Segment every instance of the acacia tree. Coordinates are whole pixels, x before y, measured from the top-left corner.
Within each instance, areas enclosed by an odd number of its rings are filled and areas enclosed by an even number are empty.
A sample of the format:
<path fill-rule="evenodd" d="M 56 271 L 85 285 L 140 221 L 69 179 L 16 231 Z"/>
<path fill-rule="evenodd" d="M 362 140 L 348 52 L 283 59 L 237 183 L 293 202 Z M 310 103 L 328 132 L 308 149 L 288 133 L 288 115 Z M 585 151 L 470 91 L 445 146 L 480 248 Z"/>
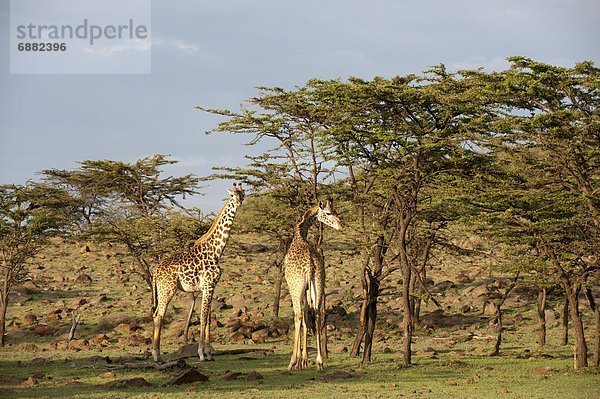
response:
<path fill-rule="evenodd" d="M 598 112 L 600 80 L 600 70 L 590 62 L 582 62 L 570 68 L 552 66 L 521 57 L 509 58 L 512 64 L 510 69 L 502 73 L 503 82 L 500 91 L 504 101 L 512 112 L 501 120 L 497 127 L 502 148 L 509 156 L 509 161 L 519 166 L 515 173 L 520 183 L 513 193 L 511 210 L 517 221 L 528 228 L 541 257 L 551 265 L 554 274 L 566 296 L 576 341 L 576 368 L 587 366 L 587 346 L 578 301 L 580 292 L 588 284 L 598 281 L 599 264 L 596 252 L 600 244 L 600 145 L 600 116 Z"/>
<path fill-rule="evenodd" d="M 126 247 L 134 263 L 134 272 L 138 274 L 150 285 L 152 277 L 152 268 L 165 256 L 171 253 L 175 249 L 184 248 L 190 245 L 206 227 L 206 221 L 200 218 L 197 210 L 183 208 L 178 202 L 181 197 L 198 194 L 199 179 L 190 174 L 179 177 L 161 177 L 163 167 L 177 162 L 159 154 L 149 157 L 143 158 L 133 163 L 109 160 L 88 160 L 81 162 L 81 168 L 74 170 L 51 170 L 43 171 L 49 182 L 68 189 L 83 198 L 82 203 L 87 204 L 86 198 L 95 198 L 90 228 L 85 233 L 102 240 L 121 243 Z"/>
<path fill-rule="evenodd" d="M 311 91 L 305 88 L 289 91 L 279 88 L 259 87 L 260 94 L 249 101 L 250 107 L 242 107 L 240 113 L 196 107 L 203 111 L 229 117 L 210 132 L 223 132 L 249 135 L 249 145 L 265 144 L 270 148 L 262 154 L 254 157 L 248 156 L 250 166 L 242 168 L 219 168 L 223 173 L 218 173 L 210 178 L 235 177 L 240 178 L 255 189 L 256 201 L 271 204 L 262 210 L 251 226 L 275 238 L 280 255 L 275 257 L 274 263 L 278 271 L 275 286 L 274 315 L 278 314 L 280 293 L 283 274 L 283 258 L 292 238 L 293 226 L 306 207 L 318 202 L 319 196 L 323 194 L 333 171 L 328 168 L 331 157 L 330 149 L 321 139 L 324 118 L 323 111 L 313 100 Z M 323 235 L 320 226 L 314 238 L 316 247 L 322 252 L 321 246 Z M 326 329 L 322 328 L 323 334 L 321 338 L 326 357 Z M 320 314 L 319 323 L 325 324 L 326 314 Z M 325 309 L 324 302 L 321 309 Z"/>
<path fill-rule="evenodd" d="M 325 101 L 337 105 L 338 112 L 332 114 L 329 129 L 340 163 L 347 166 L 353 197 L 359 208 L 359 220 L 365 241 L 368 252 L 365 263 L 363 280 L 364 296 L 361 312 L 361 322 L 352 353 L 356 355 L 364 337 L 363 363 L 370 361 L 372 340 L 377 312 L 377 300 L 382 279 L 392 271 L 393 267 L 384 272 L 384 265 L 392 260 L 398 264 L 403 276 L 402 296 L 403 300 L 403 362 L 410 365 L 414 310 L 415 274 L 420 259 L 426 263 L 434 241 L 434 231 L 444 224 L 427 223 L 423 208 L 430 196 L 442 194 L 435 187 L 454 187 L 460 179 L 474 174 L 486 158 L 484 153 L 473 148 L 478 138 L 474 133 L 483 133 L 484 121 L 489 113 L 487 97 L 482 95 L 482 84 L 478 75 L 466 73 L 451 74 L 442 65 L 427 72 L 422 76 L 411 75 L 389 79 L 376 78 L 371 82 L 353 78 L 349 83 L 331 82 L 322 83 L 330 96 Z M 396 256 L 390 256 L 390 248 L 396 248 Z M 423 227 L 433 230 L 423 232 Z"/>
<path fill-rule="evenodd" d="M 69 223 L 68 215 L 76 205 L 76 201 L 65 192 L 61 190 L 37 184 L 29 183 L 25 186 L 19 185 L 0 185 L 0 347 L 4 346 L 5 340 L 5 324 L 10 292 L 14 285 L 20 283 L 28 275 L 28 267 L 33 257 L 49 243 L 49 237 L 61 233 L 63 228 Z"/>

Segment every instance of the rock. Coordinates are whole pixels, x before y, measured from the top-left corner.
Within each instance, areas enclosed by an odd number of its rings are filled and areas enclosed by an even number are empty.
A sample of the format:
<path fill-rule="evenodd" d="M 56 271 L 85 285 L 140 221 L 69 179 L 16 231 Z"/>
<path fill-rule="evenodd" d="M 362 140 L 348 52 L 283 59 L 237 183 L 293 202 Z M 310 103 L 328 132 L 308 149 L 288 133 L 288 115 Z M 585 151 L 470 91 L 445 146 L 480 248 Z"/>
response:
<path fill-rule="evenodd" d="M 201 373 L 194 368 L 190 368 L 182 371 L 165 384 L 165 386 L 171 386 L 175 385 L 188 384 L 196 382 L 206 382 L 209 378 L 205 375 Z"/>
<path fill-rule="evenodd" d="M 56 329 L 44 324 L 35 327 L 33 331 L 36 335 L 41 336 L 49 336 L 53 335 L 56 331 Z"/>
<path fill-rule="evenodd" d="M 104 373 L 103 373 L 99 375 L 98 374 L 98 378 L 106 379 L 107 378 L 112 378 L 116 377 L 116 374 L 113 372 L 109 371 Z"/>
<path fill-rule="evenodd" d="M 252 333 L 251 338 L 255 343 L 264 343 L 269 334 L 269 329 L 267 328 L 263 328 Z"/>
<path fill-rule="evenodd" d="M 29 280 L 24 282 L 22 285 L 13 288 L 14 291 L 19 293 L 28 295 L 40 293 L 41 291 L 37 285 L 36 285 L 33 281 Z"/>
<path fill-rule="evenodd" d="M 242 323 L 240 319 L 236 318 L 237 319 L 229 319 L 225 324 L 225 328 L 230 332 L 234 332 L 238 330 L 242 325 Z"/>
<path fill-rule="evenodd" d="M 31 360 L 31 364 L 36 365 L 41 365 L 46 363 L 48 361 L 44 358 L 42 357 L 38 357 Z"/>
<path fill-rule="evenodd" d="M 552 367 L 548 366 L 539 366 L 532 369 L 532 371 L 536 373 L 548 373 L 553 371 Z"/>
<path fill-rule="evenodd" d="M 435 285 L 434 288 L 437 291 L 445 291 L 452 288 L 457 288 L 456 283 L 453 283 L 455 282 L 449 280 L 445 280 L 445 281 L 440 282 Z"/>
<path fill-rule="evenodd" d="M 469 305 L 464 305 L 460 307 L 461 314 L 462 313 L 467 313 L 471 311 L 471 306 Z"/>
<path fill-rule="evenodd" d="M 91 252 L 90 246 L 86 245 L 80 248 L 79 252 L 83 254 L 83 253 L 87 253 Z"/>
<path fill-rule="evenodd" d="M 233 342 L 239 342 L 244 340 L 245 338 L 246 340 L 246 336 L 240 332 L 234 332 L 234 333 L 230 335 L 229 340 Z"/>
<path fill-rule="evenodd" d="M 33 352 L 37 352 L 39 349 L 37 345 L 32 343 L 24 343 L 19 345 L 19 349 L 25 351 Z"/>
<path fill-rule="evenodd" d="M 116 380 L 108 382 L 102 385 L 103 387 L 110 388 L 117 388 L 140 387 L 145 387 L 150 385 L 145 379 L 141 377 L 136 377 L 138 378 L 122 379 Z"/>
<path fill-rule="evenodd" d="M 68 347 L 69 349 L 80 350 L 84 348 L 89 346 L 89 342 L 87 340 L 81 339 L 74 339 L 68 342 Z"/>
<path fill-rule="evenodd" d="M 497 307 L 495 303 L 490 301 L 485 301 L 483 307 L 483 315 L 486 316 L 495 316 L 497 313 Z"/>
<path fill-rule="evenodd" d="M 393 353 L 393 350 L 392 349 L 388 347 L 384 347 L 383 352 L 385 354 L 389 354 Z"/>
<path fill-rule="evenodd" d="M 243 374 L 239 372 L 227 372 L 220 378 L 225 381 L 230 381 L 235 380 Z"/>
<path fill-rule="evenodd" d="M 342 344 L 343 345 L 339 345 L 333 348 L 333 352 L 336 353 L 347 353 L 348 351 L 348 347 Z M 385 350 L 384 348 L 384 352 L 385 354 Z"/>
<path fill-rule="evenodd" d="M 131 331 L 131 325 L 126 323 L 121 323 L 114 328 L 114 331 L 120 334 L 125 335 L 129 334 Z"/>
<path fill-rule="evenodd" d="M 263 380 L 264 378 L 261 374 L 255 371 L 253 371 L 248 374 L 247 374 L 245 379 L 248 381 L 250 381 Z"/>
<path fill-rule="evenodd" d="M 75 282 L 81 284 L 85 285 L 89 285 L 92 284 L 92 277 L 87 274 L 81 274 L 76 278 Z"/>
<path fill-rule="evenodd" d="M 29 312 L 22 316 L 21 320 L 26 324 L 32 324 L 37 323 L 38 319 L 35 315 Z"/>
<path fill-rule="evenodd" d="M 247 338 L 251 338 L 252 334 L 254 329 L 253 326 L 247 325 L 240 327 L 237 332 L 242 334 Z"/>
<path fill-rule="evenodd" d="M 179 358 L 191 357 L 195 357 L 198 356 L 198 343 L 196 342 L 197 343 L 192 343 L 181 346 L 175 355 Z"/>
<path fill-rule="evenodd" d="M 348 372 L 342 371 L 334 371 L 333 373 L 319 377 L 321 381 L 326 381 L 341 380 L 353 378 L 353 375 Z"/>
<path fill-rule="evenodd" d="M 30 388 L 34 386 L 39 384 L 40 380 L 32 376 L 30 376 L 24 381 L 20 384 L 20 386 L 26 388 Z"/>
<path fill-rule="evenodd" d="M 290 328 L 288 324 L 284 322 L 278 322 L 274 323 L 273 327 L 277 332 L 277 333 L 279 336 L 288 334 Z"/>

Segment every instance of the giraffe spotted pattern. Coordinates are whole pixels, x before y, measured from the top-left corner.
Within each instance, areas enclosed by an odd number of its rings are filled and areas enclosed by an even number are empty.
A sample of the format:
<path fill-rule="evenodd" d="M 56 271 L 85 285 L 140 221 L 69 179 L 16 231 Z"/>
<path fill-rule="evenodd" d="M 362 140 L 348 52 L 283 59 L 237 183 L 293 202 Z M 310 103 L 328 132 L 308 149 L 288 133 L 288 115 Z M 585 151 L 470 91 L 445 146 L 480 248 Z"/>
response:
<path fill-rule="evenodd" d="M 321 203 L 307 210 L 300 221 L 295 227 L 294 237 L 284 259 L 285 275 L 293 305 L 295 330 L 294 331 L 294 346 L 288 369 L 293 370 L 306 368 L 308 363 L 307 344 L 307 322 L 306 318 L 307 310 L 315 315 L 315 320 L 317 355 L 316 363 L 319 370 L 323 370 L 323 361 L 324 355 L 322 346 L 324 342 L 325 280 L 325 270 L 324 259 L 318 250 L 307 239 L 310 227 L 318 221 L 336 229 L 340 229 L 342 225 L 340 220 L 333 210 L 332 201 L 328 200 L 325 204 Z"/>
<path fill-rule="evenodd" d="M 243 188 L 234 184 L 229 198 L 217 216 L 208 232 L 198 239 L 191 250 L 183 252 L 167 259 L 157 266 L 153 274 L 154 325 L 152 354 L 155 361 L 159 361 L 160 353 L 160 339 L 162 327 L 162 322 L 168 306 L 178 289 L 188 292 L 201 294 L 200 323 L 200 331 L 198 341 L 198 355 L 201 360 L 211 360 L 210 339 L 210 319 L 211 303 L 214 292 L 222 273 L 218 263 L 225 247 L 237 209 L 242 204 L 245 194 Z"/>

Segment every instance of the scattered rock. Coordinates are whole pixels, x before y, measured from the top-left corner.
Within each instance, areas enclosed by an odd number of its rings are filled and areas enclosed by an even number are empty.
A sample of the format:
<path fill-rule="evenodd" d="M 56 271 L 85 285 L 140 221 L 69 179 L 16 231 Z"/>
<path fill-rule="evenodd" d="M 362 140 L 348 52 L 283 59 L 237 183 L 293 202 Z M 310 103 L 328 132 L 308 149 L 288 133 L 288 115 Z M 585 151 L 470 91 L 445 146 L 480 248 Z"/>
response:
<path fill-rule="evenodd" d="M 243 374 L 239 372 L 227 372 L 220 378 L 225 381 L 230 381 L 235 380 Z"/>
<path fill-rule="evenodd" d="M 39 380 L 35 378 L 30 376 L 27 380 L 23 381 L 20 385 L 22 387 L 26 388 L 30 388 L 38 384 L 39 384 Z"/>
<path fill-rule="evenodd" d="M 181 346 L 175 355 L 179 358 L 192 357 L 198 356 L 198 343 L 196 342 L 197 343 L 192 343 Z"/>
<path fill-rule="evenodd" d="M 103 387 L 110 388 L 117 388 L 140 387 L 145 387 L 151 385 L 145 379 L 141 377 L 136 377 L 138 378 L 122 379 L 116 380 L 108 382 L 102 385 Z"/>
<path fill-rule="evenodd" d="M 81 274 L 76 278 L 75 282 L 81 284 L 85 285 L 89 285 L 92 284 L 93 281 L 91 277 L 87 274 Z"/>
<path fill-rule="evenodd" d="M 264 343 L 269 334 L 269 329 L 267 328 L 263 328 L 252 333 L 251 338 L 255 343 Z"/>
<path fill-rule="evenodd" d="M 539 366 L 532 369 L 532 371 L 536 373 L 548 373 L 553 371 L 552 367 L 548 366 Z"/>
<path fill-rule="evenodd" d="M 28 295 L 40 293 L 41 291 L 37 285 L 33 282 L 33 281 L 30 280 L 26 281 L 21 285 L 13 288 L 13 291 L 19 293 Z"/>
<path fill-rule="evenodd" d="M 265 379 L 264 378 L 259 372 L 253 371 L 246 375 L 246 380 L 249 381 L 253 381 Z"/>
<path fill-rule="evenodd" d="M 39 350 L 38 346 L 36 344 L 32 343 L 23 343 L 19 345 L 19 349 L 24 351 L 35 352 Z"/>
<path fill-rule="evenodd" d="M 49 336 L 53 335 L 56 331 L 55 328 L 53 328 L 47 325 L 43 324 L 39 325 L 34 328 L 34 333 L 39 336 Z"/>
<path fill-rule="evenodd" d="M 238 342 L 242 341 L 247 338 L 246 337 L 244 334 L 238 331 L 230 335 L 229 340 L 232 342 Z"/>
<path fill-rule="evenodd" d="M 343 345 L 339 345 L 333 348 L 333 352 L 336 353 L 347 353 L 348 351 L 348 347 L 342 344 Z M 385 352 L 385 347 L 384 349 L 384 354 Z"/>
<path fill-rule="evenodd" d="M 37 322 L 38 320 L 37 316 L 29 312 L 24 315 L 23 315 L 21 319 L 24 323 L 29 324 L 33 324 Z"/>
<path fill-rule="evenodd" d="M 79 252 L 83 254 L 83 253 L 87 253 L 91 252 L 90 246 L 86 245 L 80 248 Z"/>
<path fill-rule="evenodd" d="M 194 368 L 190 368 L 185 370 L 184 370 L 179 373 L 168 382 L 164 385 L 167 386 L 186 384 L 197 382 L 205 382 L 209 380 L 208 376 L 204 375 Z"/>
<path fill-rule="evenodd" d="M 353 378 L 353 375 L 348 372 L 344 371 L 334 371 L 333 373 L 319 377 L 321 381 L 326 381 L 341 380 Z"/>

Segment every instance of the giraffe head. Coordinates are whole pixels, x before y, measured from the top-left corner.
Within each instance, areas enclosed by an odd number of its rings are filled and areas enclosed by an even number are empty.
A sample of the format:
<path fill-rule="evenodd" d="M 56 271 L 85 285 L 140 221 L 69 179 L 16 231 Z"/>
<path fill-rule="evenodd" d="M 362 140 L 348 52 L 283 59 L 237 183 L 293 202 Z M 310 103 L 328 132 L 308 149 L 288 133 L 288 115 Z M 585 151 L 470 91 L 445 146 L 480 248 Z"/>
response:
<path fill-rule="evenodd" d="M 245 192 L 243 188 L 242 189 L 242 184 L 236 185 L 236 183 L 233 183 L 233 187 L 232 190 L 228 190 L 232 199 L 234 200 L 237 206 L 241 205 L 245 197 Z"/>
<path fill-rule="evenodd" d="M 333 200 L 329 198 L 326 202 L 320 201 L 317 211 L 317 220 L 337 230 L 341 229 L 343 226 L 341 221 L 336 213 L 333 208 Z"/>

